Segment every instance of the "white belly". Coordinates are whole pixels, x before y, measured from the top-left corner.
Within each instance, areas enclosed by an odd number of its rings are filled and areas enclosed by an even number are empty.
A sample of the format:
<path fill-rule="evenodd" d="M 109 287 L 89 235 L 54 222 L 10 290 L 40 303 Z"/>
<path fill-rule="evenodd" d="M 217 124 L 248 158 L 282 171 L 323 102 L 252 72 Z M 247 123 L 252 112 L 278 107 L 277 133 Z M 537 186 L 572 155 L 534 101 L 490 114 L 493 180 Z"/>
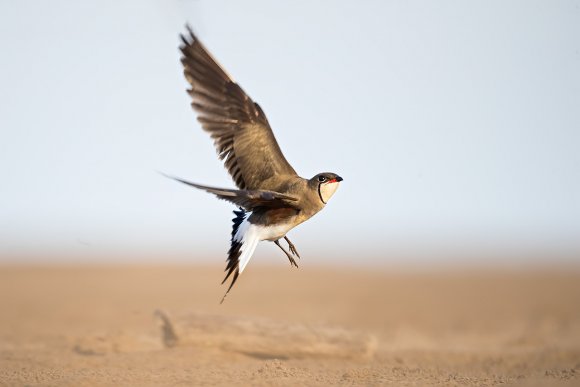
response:
<path fill-rule="evenodd" d="M 255 226 L 258 227 L 260 240 L 264 240 L 273 241 L 277 240 L 285 236 L 288 231 L 295 226 L 290 223 L 285 223 L 287 224 L 282 224 L 265 227 L 266 226 Z"/>

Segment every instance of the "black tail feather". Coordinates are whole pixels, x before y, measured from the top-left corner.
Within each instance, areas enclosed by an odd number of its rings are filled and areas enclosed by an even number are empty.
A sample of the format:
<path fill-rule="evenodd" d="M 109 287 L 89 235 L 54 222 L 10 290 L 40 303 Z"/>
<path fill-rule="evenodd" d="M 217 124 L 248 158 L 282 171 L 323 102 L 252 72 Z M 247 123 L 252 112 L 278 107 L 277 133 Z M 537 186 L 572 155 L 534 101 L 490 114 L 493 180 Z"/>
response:
<path fill-rule="evenodd" d="M 235 241 L 235 236 L 247 213 L 241 206 L 238 211 L 234 211 L 235 217 L 232 219 L 231 246 L 228 252 L 227 264 L 225 270 L 227 273 L 222 283 L 223 285 L 231 275 L 235 273 L 227 290 L 220 303 L 221 304 L 237 280 L 239 273 L 239 258 L 241 254 L 242 241 Z"/>

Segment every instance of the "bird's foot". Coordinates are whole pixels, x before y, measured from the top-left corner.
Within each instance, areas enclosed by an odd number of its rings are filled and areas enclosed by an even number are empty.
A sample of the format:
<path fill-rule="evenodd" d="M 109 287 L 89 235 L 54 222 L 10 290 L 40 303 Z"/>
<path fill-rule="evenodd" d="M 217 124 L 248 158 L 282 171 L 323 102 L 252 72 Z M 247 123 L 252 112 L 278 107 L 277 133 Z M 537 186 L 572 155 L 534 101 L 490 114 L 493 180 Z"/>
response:
<path fill-rule="evenodd" d="M 294 267 L 298 268 L 298 265 L 295 259 L 289 255 L 288 256 L 291 266 L 295 266 Z"/>
<path fill-rule="evenodd" d="M 288 258 L 290 262 L 291 266 L 296 266 L 294 267 L 298 268 L 298 264 L 290 253 L 280 245 L 279 240 L 274 241 L 274 242 L 285 254 Z"/>
<path fill-rule="evenodd" d="M 300 255 L 296 249 L 294 244 L 286 237 L 285 238 L 286 242 L 287 241 L 290 252 L 294 255 L 299 258 L 301 258 Z"/>

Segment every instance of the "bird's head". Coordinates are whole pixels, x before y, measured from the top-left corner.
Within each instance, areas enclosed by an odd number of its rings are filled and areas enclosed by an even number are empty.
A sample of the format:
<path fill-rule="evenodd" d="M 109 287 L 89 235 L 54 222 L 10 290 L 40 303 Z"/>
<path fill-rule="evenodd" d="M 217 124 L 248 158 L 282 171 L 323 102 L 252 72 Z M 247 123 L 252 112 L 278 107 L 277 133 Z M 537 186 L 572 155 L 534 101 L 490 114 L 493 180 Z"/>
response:
<path fill-rule="evenodd" d="M 328 172 L 324 172 L 316 175 L 312 178 L 309 181 L 310 186 L 316 189 L 318 193 L 320 199 L 325 205 L 333 194 L 334 194 L 343 178 L 334 173 Z"/>

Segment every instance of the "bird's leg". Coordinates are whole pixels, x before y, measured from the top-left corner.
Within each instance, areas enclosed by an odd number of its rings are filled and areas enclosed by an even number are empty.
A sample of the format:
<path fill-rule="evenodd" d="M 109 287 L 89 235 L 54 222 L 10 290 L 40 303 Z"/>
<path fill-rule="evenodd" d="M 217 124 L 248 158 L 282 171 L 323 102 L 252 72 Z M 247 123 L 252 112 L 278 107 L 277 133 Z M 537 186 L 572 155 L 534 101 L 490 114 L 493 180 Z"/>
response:
<path fill-rule="evenodd" d="M 293 254 L 299 258 L 301 258 L 294 245 L 288 238 L 287 236 L 284 236 L 284 238 L 288 244 L 290 251 Z"/>
<path fill-rule="evenodd" d="M 285 253 L 289 260 L 291 264 L 297 268 L 298 268 L 298 266 L 296 262 L 289 252 L 287 251 L 280 245 L 279 240 L 275 240 L 274 243 Z"/>

